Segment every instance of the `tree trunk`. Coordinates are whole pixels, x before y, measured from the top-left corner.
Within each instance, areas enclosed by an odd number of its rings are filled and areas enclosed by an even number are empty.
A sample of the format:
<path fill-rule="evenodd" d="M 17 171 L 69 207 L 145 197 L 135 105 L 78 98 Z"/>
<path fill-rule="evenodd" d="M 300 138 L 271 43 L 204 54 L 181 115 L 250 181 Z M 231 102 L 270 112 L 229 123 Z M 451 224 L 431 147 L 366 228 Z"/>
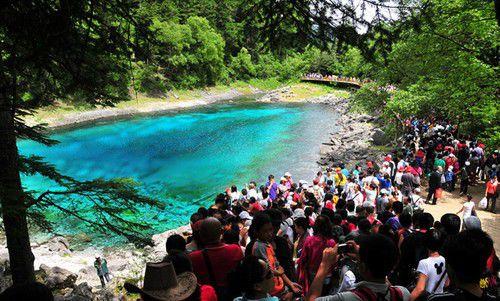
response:
<path fill-rule="evenodd" d="M 0 200 L 2 209 L 3 219 L 10 261 L 10 265 L 14 286 L 35 280 L 34 273 L 34 257 L 30 247 L 25 202 L 19 172 L 19 158 L 14 127 L 14 123 L 13 112 L 3 104 L 0 108 Z M 3 101 L 0 98 L 0 106 Z"/>

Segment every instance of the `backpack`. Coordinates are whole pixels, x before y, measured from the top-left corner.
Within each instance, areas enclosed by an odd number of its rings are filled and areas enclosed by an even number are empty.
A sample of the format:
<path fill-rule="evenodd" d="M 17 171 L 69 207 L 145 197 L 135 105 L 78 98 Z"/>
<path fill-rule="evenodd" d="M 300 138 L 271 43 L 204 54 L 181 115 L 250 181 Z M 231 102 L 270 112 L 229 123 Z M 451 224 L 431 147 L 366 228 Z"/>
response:
<path fill-rule="evenodd" d="M 370 289 L 366 287 L 361 286 L 361 287 L 354 288 L 356 289 L 349 291 L 354 294 L 359 298 L 364 301 L 386 301 L 385 297 L 389 292 L 390 296 L 390 301 L 403 301 L 403 293 L 400 289 L 393 286 L 390 286 L 385 294 L 381 293 L 376 293 L 374 292 Z"/>

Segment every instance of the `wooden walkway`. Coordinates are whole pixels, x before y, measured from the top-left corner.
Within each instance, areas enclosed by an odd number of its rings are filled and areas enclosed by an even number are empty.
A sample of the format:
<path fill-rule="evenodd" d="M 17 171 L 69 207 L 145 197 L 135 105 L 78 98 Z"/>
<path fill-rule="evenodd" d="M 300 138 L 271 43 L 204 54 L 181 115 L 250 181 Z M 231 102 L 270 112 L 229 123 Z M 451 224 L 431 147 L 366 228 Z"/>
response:
<path fill-rule="evenodd" d="M 326 76 L 322 78 L 303 76 L 305 77 L 301 77 L 301 81 L 308 82 L 319 82 L 336 83 L 347 84 L 355 86 L 359 88 L 364 84 L 367 82 L 363 82 L 356 79 L 345 78 L 341 77 L 328 77 Z"/>

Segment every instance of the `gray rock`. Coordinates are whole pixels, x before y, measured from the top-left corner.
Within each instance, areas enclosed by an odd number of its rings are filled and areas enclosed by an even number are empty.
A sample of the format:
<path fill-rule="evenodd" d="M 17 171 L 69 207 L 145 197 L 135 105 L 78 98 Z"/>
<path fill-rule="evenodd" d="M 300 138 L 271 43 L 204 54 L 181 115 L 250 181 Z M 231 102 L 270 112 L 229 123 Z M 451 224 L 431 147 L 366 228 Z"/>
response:
<path fill-rule="evenodd" d="M 64 237 L 60 236 L 57 236 L 47 242 L 49 243 L 47 243 L 49 251 L 56 252 L 64 251 L 66 250 L 70 250 L 69 244 L 68 240 Z"/>
<path fill-rule="evenodd" d="M 40 266 L 41 276 L 43 281 L 49 288 L 54 289 L 62 289 L 70 287 L 73 287 L 78 277 L 79 276 L 67 270 L 59 267 L 53 267 L 51 268 L 43 264 Z"/>
<path fill-rule="evenodd" d="M 380 129 L 374 129 L 372 134 L 373 144 L 376 145 L 380 146 L 381 145 L 385 145 L 387 142 L 387 137 L 384 132 Z"/>

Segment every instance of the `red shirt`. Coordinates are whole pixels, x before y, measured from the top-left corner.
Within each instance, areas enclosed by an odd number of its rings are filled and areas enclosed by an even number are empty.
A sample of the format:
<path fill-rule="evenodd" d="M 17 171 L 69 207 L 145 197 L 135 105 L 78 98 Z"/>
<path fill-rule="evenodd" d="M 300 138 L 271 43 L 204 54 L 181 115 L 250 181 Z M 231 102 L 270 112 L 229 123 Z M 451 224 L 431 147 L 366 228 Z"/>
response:
<path fill-rule="evenodd" d="M 202 285 L 200 288 L 200 300 L 203 301 L 216 301 L 218 300 L 215 289 L 212 286 L 208 285 Z"/>
<path fill-rule="evenodd" d="M 250 204 L 249 212 L 253 214 L 260 211 L 263 211 L 264 209 L 260 204 L 258 201 L 254 202 L 256 203 Z"/>
<path fill-rule="evenodd" d="M 221 243 L 220 244 L 206 248 L 216 282 L 217 286 L 224 287 L 228 285 L 227 276 L 230 271 L 234 269 L 243 257 L 243 253 L 240 246 L 233 244 L 229 245 Z M 198 284 L 210 284 L 210 281 L 202 250 L 198 250 L 189 254 L 193 267 L 194 272 L 198 279 Z"/>

